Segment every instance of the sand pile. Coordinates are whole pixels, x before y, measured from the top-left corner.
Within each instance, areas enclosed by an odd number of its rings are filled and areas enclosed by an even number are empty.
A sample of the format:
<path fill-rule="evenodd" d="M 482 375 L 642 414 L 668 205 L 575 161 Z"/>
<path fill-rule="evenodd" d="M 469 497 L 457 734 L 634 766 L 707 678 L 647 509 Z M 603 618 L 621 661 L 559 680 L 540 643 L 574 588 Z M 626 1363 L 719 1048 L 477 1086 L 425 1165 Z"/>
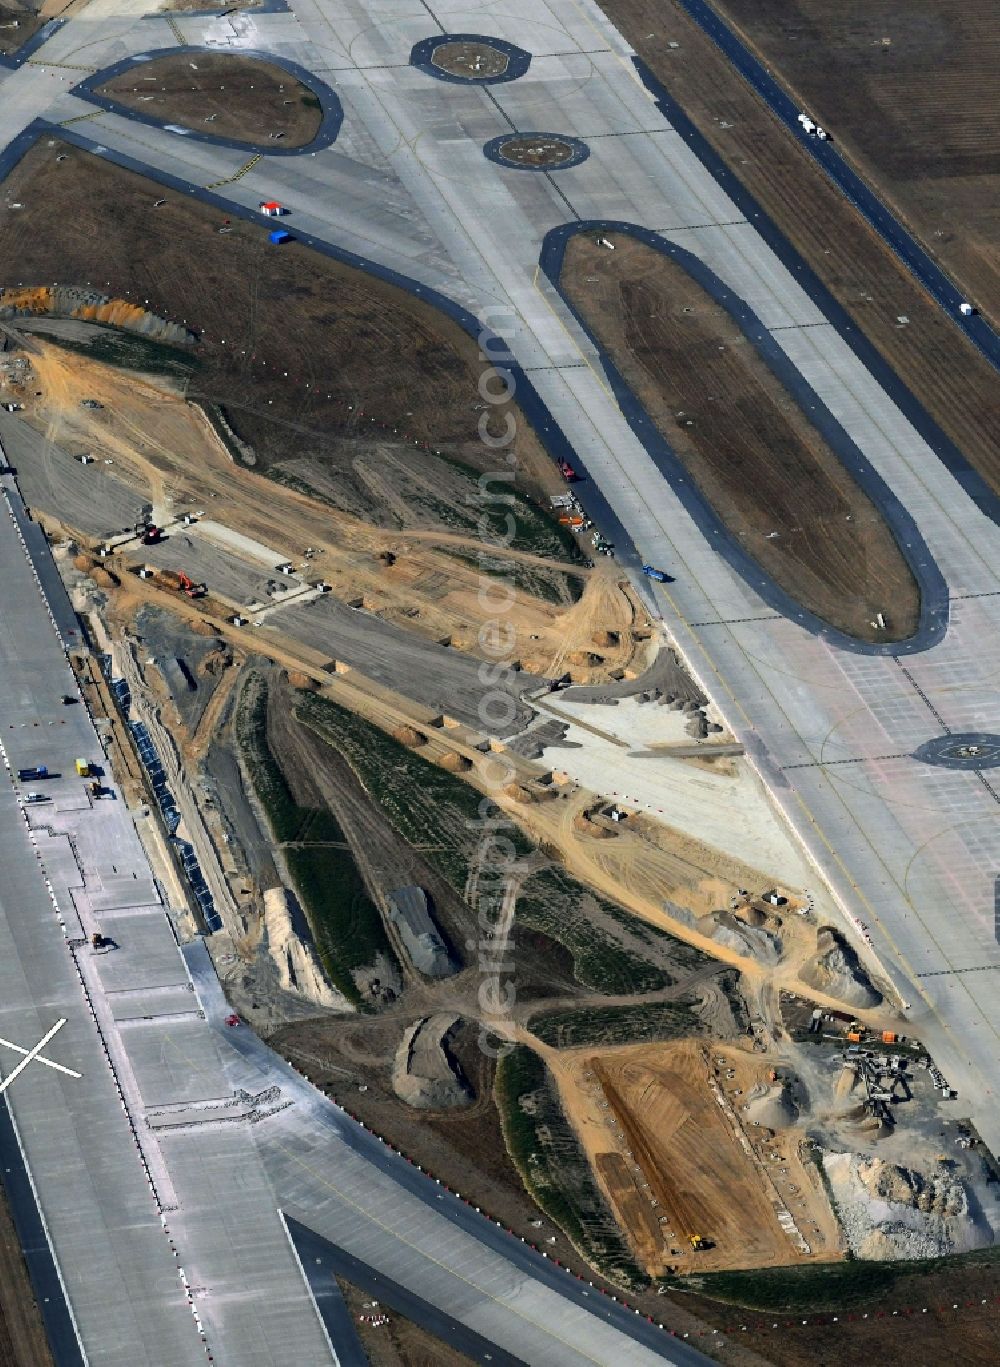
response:
<path fill-rule="evenodd" d="M 279 886 L 264 891 L 264 919 L 269 953 L 276 966 L 282 988 L 295 993 L 318 1005 L 339 1010 L 353 1010 L 352 1006 L 329 982 L 323 970 L 314 946 L 307 932 L 302 914 L 285 889 Z"/>
<path fill-rule="evenodd" d="M 401 744 L 412 748 L 416 748 L 426 744 L 426 737 L 409 725 L 401 725 L 392 731 L 392 738 Z"/>
<path fill-rule="evenodd" d="M 417 1021 L 406 1029 L 394 1060 L 392 1079 L 394 1091 L 407 1105 L 423 1109 L 440 1109 L 469 1105 L 471 1096 L 457 1066 L 449 1056 L 446 1045 L 447 1037 L 461 1018 L 451 1013 L 438 1013 Z"/>
<path fill-rule="evenodd" d="M 857 1257 L 870 1260 L 940 1257 L 992 1244 L 992 1231 L 979 1208 L 971 1203 L 965 1183 L 947 1172 L 925 1173 L 865 1155 L 843 1153 L 826 1155 L 824 1164 L 840 1219 L 851 1250 Z"/>
<path fill-rule="evenodd" d="M 752 1094 L 744 1110 L 747 1121 L 752 1124 L 774 1130 L 779 1130 L 794 1124 L 798 1116 L 798 1112 L 785 1085 L 780 1082 L 754 1091 L 759 1095 Z"/>
<path fill-rule="evenodd" d="M 515 783 L 507 784 L 503 789 L 503 793 L 509 798 L 517 802 L 524 804 L 528 804 L 533 803 L 536 799 L 535 793 L 522 785 Z"/>
<path fill-rule="evenodd" d="M 591 639 L 594 644 L 600 647 L 607 648 L 612 648 L 618 645 L 620 640 L 619 633 L 615 631 L 605 630 L 600 630 L 593 633 Z"/>
<path fill-rule="evenodd" d="M 55 285 L 49 286 L 6 288 L 0 300 L 0 317 L 53 316 L 101 323 L 137 333 L 175 345 L 193 346 L 198 338 L 185 326 L 171 322 L 125 300 L 110 297 L 87 287 Z"/>
<path fill-rule="evenodd" d="M 800 975 L 804 982 L 856 1009 L 876 1007 L 882 1000 L 882 996 L 872 984 L 850 945 L 830 925 L 818 928 L 816 957 L 802 968 Z"/>
<path fill-rule="evenodd" d="M 318 687 L 317 682 L 308 675 L 296 670 L 290 670 L 287 675 L 288 682 L 294 689 L 305 691 L 315 691 Z"/>
<path fill-rule="evenodd" d="M 80 552 L 73 559 L 73 564 L 76 569 L 84 573 L 90 573 L 93 569 L 96 563 L 93 557 Z"/>
<path fill-rule="evenodd" d="M 728 911 L 717 911 L 704 918 L 704 932 L 721 945 L 745 957 L 751 957 L 766 963 L 776 963 L 781 955 L 781 939 L 766 928 L 748 925 Z"/>
<path fill-rule="evenodd" d="M 447 752 L 438 761 L 441 767 L 451 772 L 464 772 L 471 768 L 471 761 L 464 757 L 454 752 Z"/>

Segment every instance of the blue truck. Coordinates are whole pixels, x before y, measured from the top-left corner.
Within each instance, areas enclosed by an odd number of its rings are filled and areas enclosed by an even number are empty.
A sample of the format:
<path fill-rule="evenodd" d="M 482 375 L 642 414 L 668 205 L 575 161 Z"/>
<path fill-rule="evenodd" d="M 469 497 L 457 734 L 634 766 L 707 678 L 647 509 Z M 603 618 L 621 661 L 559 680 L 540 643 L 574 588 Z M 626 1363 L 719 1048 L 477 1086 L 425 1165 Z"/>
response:
<path fill-rule="evenodd" d="M 18 778 L 22 781 L 34 779 L 45 779 L 49 777 L 49 773 L 47 766 L 41 765 L 22 768 L 18 769 Z"/>
<path fill-rule="evenodd" d="M 644 574 L 656 581 L 663 583 L 670 582 L 670 577 L 666 572 L 651 565 L 643 565 L 642 569 Z"/>

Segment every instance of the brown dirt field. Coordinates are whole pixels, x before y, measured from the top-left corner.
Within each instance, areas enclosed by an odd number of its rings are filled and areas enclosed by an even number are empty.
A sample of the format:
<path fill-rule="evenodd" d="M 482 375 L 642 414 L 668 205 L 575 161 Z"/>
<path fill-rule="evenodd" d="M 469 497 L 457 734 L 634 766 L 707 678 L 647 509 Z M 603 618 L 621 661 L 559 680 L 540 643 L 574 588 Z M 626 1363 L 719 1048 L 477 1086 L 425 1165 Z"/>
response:
<path fill-rule="evenodd" d="M 1000 143 L 996 135 L 996 105 L 989 93 L 1000 68 L 1000 39 L 995 6 L 987 0 L 922 0 L 873 6 L 854 0 L 832 6 L 816 0 L 721 0 L 719 7 L 825 127 L 933 253 L 995 322 L 1000 319 Z"/>
<path fill-rule="evenodd" d="M 371 1367 L 472 1367 L 474 1361 L 380 1302 L 377 1312 L 370 1310 L 371 1296 L 360 1291 L 350 1283 L 338 1277 L 338 1281 L 355 1324 L 358 1335 Z M 360 1317 L 367 1314 L 387 1314 L 390 1323 L 375 1327 L 363 1321 Z"/>
<path fill-rule="evenodd" d="M 46 20 L 44 16 L 36 12 L 26 4 L 10 3 L 0 5 L 0 53 L 13 53 L 30 39 Z M 17 27 L 12 26 L 16 21 Z"/>
<path fill-rule="evenodd" d="M 996 403 L 997 372 L 920 288 L 788 131 L 736 74 L 725 57 L 676 4 L 652 0 L 602 0 L 604 12 L 676 98 L 697 127 L 746 186 L 948 436 L 994 489 L 1000 490 L 1000 407 Z M 910 326 L 898 327 L 899 314 L 910 318 Z"/>
<path fill-rule="evenodd" d="M 52 1359 L 38 1306 L 35 1301 L 22 1251 L 12 1220 L 6 1197 L 0 1188 L 0 1367 L 52 1367 Z"/>
<path fill-rule="evenodd" d="M 416 439 L 444 448 L 476 469 L 495 469 L 496 457 L 478 440 L 478 382 L 483 368 L 476 341 L 431 306 L 411 294 L 291 241 L 278 251 L 267 240 L 267 225 L 233 220 L 226 235 L 223 213 L 78 149 L 62 144 L 53 149 L 36 144 L 6 180 L 5 193 L 26 206 L 0 228 L 0 284 L 57 280 L 92 285 L 113 296 L 139 301 L 165 318 L 182 321 L 199 333 L 198 365 L 188 396 L 222 406 L 238 435 L 252 447 L 257 466 L 267 468 L 295 450 L 300 457 L 327 452 L 336 438 L 370 431 L 370 418 L 386 424 L 401 446 L 411 450 Z M 512 447 L 523 482 L 554 490 L 563 484 L 525 419 L 513 409 L 518 431 Z M 489 429 L 503 435 L 506 405 L 498 404 Z M 289 310 L 294 310 L 295 328 L 288 327 Z"/>
<path fill-rule="evenodd" d="M 682 1302 L 711 1325 L 734 1334 L 747 1349 L 756 1351 L 776 1367 L 850 1367 L 854 1364 L 880 1363 L 890 1367 L 927 1367 L 952 1361 L 966 1367 L 993 1367 L 1000 1358 L 1000 1307 L 996 1266 L 961 1266 L 901 1275 L 891 1290 L 851 1305 L 848 1311 L 842 1306 L 817 1312 L 806 1309 L 793 1313 L 728 1306 L 698 1294 L 684 1295 Z"/>
<path fill-rule="evenodd" d="M 319 102 L 309 89 L 288 72 L 260 59 L 225 53 L 186 53 L 166 56 L 138 65 L 98 87 L 96 92 L 142 114 L 183 125 L 194 130 L 251 143 L 267 143 L 273 133 L 282 133 L 281 147 L 301 147 L 311 142 L 318 132 L 323 116 Z"/>
<path fill-rule="evenodd" d="M 877 611 L 886 612 L 891 640 L 913 635 L 919 621 L 919 591 L 899 548 L 877 509 L 850 477 L 836 455 L 734 321 L 674 259 L 625 234 L 613 235 L 614 253 L 601 248 L 591 236 L 582 233 L 570 238 L 560 282 L 726 526 L 784 590 L 824 620 L 862 640 L 885 637 L 871 625 Z"/>
<path fill-rule="evenodd" d="M 641 1263 L 655 1276 L 670 1268 L 692 1274 L 727 1268 L 797 1265 L 839 1257 L 836 1223 L 815 1169 L 809 1170 L 798 1154 L 798 1132 L 791 1128 L 778 1134 L 740 1125 L 755 1156 L 751 1157 L 712 1091 L 713 1073 L 737 1118 L 742 1095 L 767 1073 L 768 1062 L 734 1047 L 688 1041 L 632 1046 L 597 1054 L 585 1049 L 546 1058 L 558 1077 L 564 1105 L 595 1166 L 609 1200 Z M 775 1182 L 786 1188 L 790 1181 L 797 1191 L 779 1193 L 813 1250 L 803 1255 L 777 1222 Z M 693 1252 L 687 1239 L 695 1233 L 713 1242 L 709 1250 Z"/>

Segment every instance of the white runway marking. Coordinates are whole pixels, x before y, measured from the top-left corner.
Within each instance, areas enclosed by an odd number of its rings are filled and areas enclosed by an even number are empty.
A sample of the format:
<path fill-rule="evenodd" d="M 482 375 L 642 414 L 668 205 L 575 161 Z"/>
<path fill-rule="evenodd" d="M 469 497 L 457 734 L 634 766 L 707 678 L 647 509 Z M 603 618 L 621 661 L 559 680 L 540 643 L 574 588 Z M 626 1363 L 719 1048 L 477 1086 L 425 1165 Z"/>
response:
<path fill-rule="evenodd" d="M 17 1076 L 33 1061 L 37 1061 L 75 1078 L 82 1077 L 80 1073 L 53 1061 L 41 1054 L 42 1050 L 66 1022 L 65 1018 L 60 1018 L 31 1050 L 27 1050 L 12 1042 L 0 1037 L 0 1045 L 14 1050 L 24 1056 L 19 1064 L 0 1083 L 0 1093 L 4 1092 Z"/>

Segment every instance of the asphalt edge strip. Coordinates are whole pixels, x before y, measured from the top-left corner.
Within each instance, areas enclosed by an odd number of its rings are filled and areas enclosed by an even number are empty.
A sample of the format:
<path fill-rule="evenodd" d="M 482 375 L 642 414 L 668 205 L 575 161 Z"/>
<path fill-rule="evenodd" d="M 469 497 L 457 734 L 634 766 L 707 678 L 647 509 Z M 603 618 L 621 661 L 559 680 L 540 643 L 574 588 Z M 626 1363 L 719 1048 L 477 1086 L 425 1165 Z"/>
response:
<path fill-rule="evenodd" d="M 87 1363 L 69 1301 L 7 1097 L 5 1095 L 0 1110 L 0 1177 L 52 1356 L 56 1367 L 85 1367 Z"/>

